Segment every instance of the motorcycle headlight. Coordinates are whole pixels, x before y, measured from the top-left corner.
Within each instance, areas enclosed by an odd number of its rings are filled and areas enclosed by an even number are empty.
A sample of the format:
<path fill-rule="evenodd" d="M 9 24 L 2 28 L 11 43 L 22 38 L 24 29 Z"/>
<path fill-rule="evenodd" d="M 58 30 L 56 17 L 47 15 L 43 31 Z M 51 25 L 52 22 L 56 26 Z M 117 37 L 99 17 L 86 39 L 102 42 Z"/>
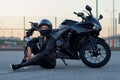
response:
<path fill-rule="evenodd" d="M 101 30 L 101 26 L 97 25 L 98 24 L 94 24 L 93 29 L 96 30 Z"/>

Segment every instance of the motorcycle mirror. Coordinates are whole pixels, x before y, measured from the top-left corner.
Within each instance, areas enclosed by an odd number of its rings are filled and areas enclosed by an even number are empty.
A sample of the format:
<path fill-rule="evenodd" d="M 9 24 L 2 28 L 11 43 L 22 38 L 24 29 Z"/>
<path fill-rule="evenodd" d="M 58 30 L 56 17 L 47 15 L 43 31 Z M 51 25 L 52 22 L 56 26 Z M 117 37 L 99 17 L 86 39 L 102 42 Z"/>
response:
<path fill-rule="evenodd" d="M 25 29 L 25 31 L 28 31 L 28 29 Z"/>
<path fill-rule="evenodd" d="M 92 8 L 88 5 L 86 5 L 86 10 L 90 11 L 91 13 Z"/>
<path fill-rule="evenodd" d="M 102 19 L 103 17 L 104 16 L 100 15 L 98 20 Z"/>

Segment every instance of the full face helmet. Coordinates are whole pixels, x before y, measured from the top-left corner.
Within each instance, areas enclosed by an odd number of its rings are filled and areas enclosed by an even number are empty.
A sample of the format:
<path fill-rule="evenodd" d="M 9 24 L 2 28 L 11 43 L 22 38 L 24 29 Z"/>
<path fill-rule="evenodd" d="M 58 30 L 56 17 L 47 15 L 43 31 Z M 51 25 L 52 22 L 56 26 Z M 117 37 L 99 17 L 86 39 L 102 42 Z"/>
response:
<path fill-rule="evenodd" d="M 45 36 L 50 34 L 50 33 L 52 30 L 52 24 L 48 19 L 45 19 L 41 20 L 38 24 L 38 25 L 40 29 L 40 33 L 41 35 L 45 35 Z M 44 30 L 41 29 L 42 26 L 48 26 L 48 29 Z"/>

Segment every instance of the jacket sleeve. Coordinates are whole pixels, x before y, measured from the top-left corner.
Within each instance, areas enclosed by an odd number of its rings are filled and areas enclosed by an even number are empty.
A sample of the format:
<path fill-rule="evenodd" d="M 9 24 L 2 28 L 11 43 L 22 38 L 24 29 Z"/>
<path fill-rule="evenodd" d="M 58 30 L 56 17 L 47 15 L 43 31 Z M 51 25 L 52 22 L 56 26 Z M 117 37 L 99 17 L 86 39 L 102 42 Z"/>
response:
<path fill-rule="evenodd" d="M 37 44 L 35 43 L 39 42 L 39 37 L 35 38 L 34 38 L 27 43 L 27 46 L 30 47 L 32 43 L 33 44 Z"/>

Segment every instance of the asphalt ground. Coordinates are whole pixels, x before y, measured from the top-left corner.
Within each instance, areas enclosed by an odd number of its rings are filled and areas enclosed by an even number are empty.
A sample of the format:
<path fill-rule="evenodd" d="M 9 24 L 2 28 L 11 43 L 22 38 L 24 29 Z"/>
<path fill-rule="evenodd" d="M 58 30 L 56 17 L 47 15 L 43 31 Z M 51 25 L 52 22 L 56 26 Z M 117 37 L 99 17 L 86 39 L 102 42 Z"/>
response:
<path fill-rule="evenodd" d="M 23 51 L 0 51 L 0 80 L 119 80 L 120 78 L 120 51 L 112 51 L 111 59 L 110 59 L 109 63 L 104 66 L 105 67 L 97 68 L 90 68 L 83 64 L 81 60 L 66 60 L 66 62 L 68 65 L 69 66 L 65 66 L 63 62 L 59 59 L 57 61 L 56 68 L 54 69 L 44 69 L 39 66 L 31 66 L 26 69 L 20 69 L 16 71 L 12 71 L 10 68 L 9 64 L 15 64 L 20 62 L 23 56 Z"/>

